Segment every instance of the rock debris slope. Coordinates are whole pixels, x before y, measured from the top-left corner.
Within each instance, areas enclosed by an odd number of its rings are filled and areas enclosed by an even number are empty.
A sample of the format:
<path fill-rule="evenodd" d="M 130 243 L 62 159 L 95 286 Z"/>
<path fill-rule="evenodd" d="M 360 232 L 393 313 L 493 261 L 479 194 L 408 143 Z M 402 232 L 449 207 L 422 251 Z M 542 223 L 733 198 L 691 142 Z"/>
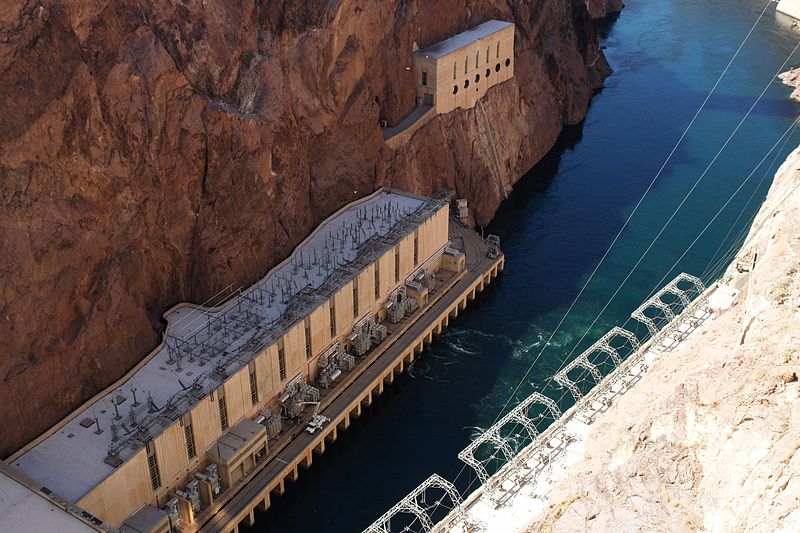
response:
<path fill-rule="evenodd" d="M 794 88 L 794 91 L 791 93 L 790 98 L 796 101 L 800 101 L 800 68 L 795 68 L 780 74 L 779 73 L 778 77 L 783 83 Z"/>
<path fill-rule="evenodd" d="M 253 2 L 214 0 L 22 0 L 0 4 L 0 345 L 0 403 L 3 407 L 0 457 L 33 438 L 135 364 L 158 341 L 164 308 L 181 301 L 204 301 L 225 287 L 247 285 L 286 255 L 321 220 L 341 206 L 386 184 L 425 194 L 449 186 L 468 199 L 479 223 L 488 222 L 501 199 L 499 184 L 492 179 L 494 164 L 480 137 L 475 110 L 453 112 L 429 123 L 396 152 L 384 144 L 378 122 L 396 123 L 414 108 L 414 82 L 410 77 L 412 45 L 426 46 L 493 17 L 516 22 L 515 79 L 491 90 L 484 107 L 493 127 L 506 190 L 550 148 L 564 124 L 582 121 L 592 92 L 609 72 L 584 2 L 577 0 L 280 0 Z"/>
<path fill-rule="evenodd" d="M 555 485 L 546 513 L 530 526 L 530 531 L 592 531 L 747 532 L 800 531 L 800 382 L 800 148 L 782 166 L 739 255 L 721 281 L 739 291 L 733 307 L 706 325 L 683 349 L 658 360 L 636 387 L 615 402 L 609 412 L 598 420 L 586 443 L 587 460 L 578 464 L 569 479 Z"/>

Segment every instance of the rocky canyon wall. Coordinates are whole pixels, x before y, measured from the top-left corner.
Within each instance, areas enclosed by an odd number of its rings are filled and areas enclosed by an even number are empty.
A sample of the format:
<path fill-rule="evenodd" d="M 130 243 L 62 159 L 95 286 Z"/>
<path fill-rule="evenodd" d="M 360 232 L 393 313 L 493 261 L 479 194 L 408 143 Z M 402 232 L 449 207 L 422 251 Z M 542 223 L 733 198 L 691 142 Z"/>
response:
<path fill-rule="evenodd" d="M 576 0 L 278 0 L 263 2 L 210 0 L 44 0 L 0 3 L 0 353 L 1 457 L 24 444 L 132 367 L 158 341 L 164 308 L 181 301 L 201 302 L 225 289 L 248 285 L 286 255 L 321 220 L 346 203 L 385 184 L 424 194 L 449 186 L 468 199 L 479 223 L 488 222 L 502 198 L 498 175 L 507 189 L 548 151 L 564 124 L 582 121 L 592 92 L 609 72 L 592 27 L 587 2 Z M 383 143 L 379 121 L 397 122 L 414 108 L 414 84 L 411 78 L 412 43 L 424 46 L 494 17 L 516 22 L 515 78 L 491 90 L 484 102 L 502 168 L 497 172 L 474 110 L 454 112 L 432 120 L 401 148 L 392 151 Z"/>
<path fill-rule="evenodd" d="M 783 163 L 740 251 L 720 281 L 738 292 L 731 308 L 711 320 L 687 341 L 686 346 L 657 359 L 638 384 L 616 401 L 595 423 L 585 442 L 585 458 L 573 466 L 569 476 L 556 483 L 542 514 L 526 530 L 532 532 L 731 532 L 800 531 L 800 380 L 800 209 L 800 147 Z"/>

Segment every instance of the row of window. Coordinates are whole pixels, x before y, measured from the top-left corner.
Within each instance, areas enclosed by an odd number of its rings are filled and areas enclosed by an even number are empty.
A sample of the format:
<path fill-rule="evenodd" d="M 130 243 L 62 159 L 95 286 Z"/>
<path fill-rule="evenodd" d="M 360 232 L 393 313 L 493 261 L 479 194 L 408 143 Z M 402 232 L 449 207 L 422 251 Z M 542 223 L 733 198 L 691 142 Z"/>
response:
<path fill-rule="evenodd" d="M 487 68 L 485 72 L 485 77 L 489 78 L 491 74 L 491 69 Z M 464 89 L 468 88 L 470 84 L 470 80 L 465 80 L 463 85 Z M 476 74 L 474 81 L 476 83 L 480 82 L 481 76 L 480 74 Z M 457 94 L 459 89 L 458 85 L 453 85 L 453 94 Z M 499 72 L 501 68 L 501 64 L 497 63 L 495 67 L 495 72 Z M 509 67 L 511 63 L 510 59 L 507 58 L 505 61 L 505 66 Z"/>
<path fill-rule="evenodd" d="M 359 291 L 358 278 L 354 278 L 352 285 L 353 319 L 359 319 L 361 310 L 359 304 Z M 336 338 L 338 331 L 336 317 L 335 299 L 331 298 L 329 306 L 329 315 L 330 335 L 331 339 Z M 305 344 L 306 358 L 310 359 L 313 355 L 312 343 L 310 325 L 310 317 L 306 317 L 305 322 Z M 280 376 L 281 382 L 286 378 L 286 366 L 283 339 L 278 340 L 278 351 Z M 379 262 L 374 263 L 374 297 L 376 301 L 380 299 L 380 273 Z M 398 283 L 400 279 L 400 261 L 399 244 L 394 249 L 394 275 L 395 283 Z M 419 229 L 414 232 L 413 251 L 413 262 L 415 268 L 419 263 Z"/>
<path fill-rule="evenodd" d="M 148 468 L 152 487 L 155 492 L 161 485 L 161 481 L 155 447 L 152 440 L 146 446 Z M 181 420 L 184 430 L 185 443 L 188 460 L 193 459 L 196 455 L 195 443 L 190 415 L 186 415 Z M 224 388 L 220 387 L 217 391 L 217 400 L 221 431 L 225 432 L 229 427 L 227 409 Z M 248 372 L 251 402 L 254 407 L 259 402 L 255 361 L 251 361 L 248 366 Z M 280 380 L 286 379 L 286 365 L 284 341 L 281 337 L 277 342 Z M 304 325 L 305 331 L 306 356 L 309 360 L 312 354 L 311 343 L 310 318 L 306 317 Z M 358 318 L 359 311 L 358 302 L 358 282 L 357 277 L 353 283 L 353 308 L 354 318 Z M 336 337 L 335 305 L 331 300 L 330 312 L 331 324 L 331 337 Z M 379 263 L 375 263 L 375 298 L 378 299 L 380 283 Z M 395 246 L 395 282 L 399 281 L 399 246 Z M 418 266 L 418 229 L 414 235 L 414 266 Z"/>
<path fill-rule="evenodd" d="M 277 342 L 280 379 L 282 381 L 286 379 L 287 374 L 284 342 L 281 337 Z M 306 357 L 309 360 L 313 355 L 311 334 L 310 317 L 306 317 L 304 324 L 305 349 Z M 330 337 L 334 339 L 337 335 L 337 327 L 335 301 L 331 298 L 329 309 Z M 359 318 L 360 311 L 359 306 L 359 299 L 358 280 L 356 277 L 353 281 L 352 289 L 353 313 L 354 320 Z M 376 262 L 374 273 L 374 295 L 376 301 L 380 296 L 380 276 L 379 263 Z M 395 283 L 399 282 L 400 274 L 400 265 L 399 246 L 396 246 L 394 251 Z M 414 266 L 418 266 L 419 254 L 419 242 L 418 231 L 416 231 L 414 237 Z M 252 376 L 251 381 L 255 378 Z"/>
<path fill-rule="evenodd" d="M 491 46 L 490 45 L 486 47 L 485 56 L 485 60 L 484 64 L 489 63 L 490 57 L 490 50 Z M 466 56 L 464 62 L 464 74 L 467 74 L 469 71 L 469 56 Z M 475 57 L 475 68 L 478 68 L 480 65 L 480 50 L 477 50 Z M 499 59 L 500 43 L 498 40 L 495 44 L 495 49 L 496 55 L 495 59 Z M 453 77 L 454 81 L 457 77 L 458 62 L 456 61 L 453 68 Z M 422 85 L 427 85 L 424 81 Z"/>
<path fill-rule="evenodd" d="M 352 284 L 353 318 L 358 319 L 360 314 L 359 309 L 359 301 L 358 278 L 354 278 Z M 380 273 L 379 262 L 374 263 L 374 297 L 376 301 L 380 298 Z M 395 283 L 399 282 L 400 274 L 400 265 L 399 244 L 394 249 L 394 261 Z M 417 229 L 414 234 L 413 253 L 413 263 L 415 267 L 418 265 L 419 255 L 419 232 Z M 335 314 L 333 311 L 333 300 L 331 303 L 331 337 L 335 337 Z"/>
<path fill-rule="evenodd" d="M 147 461 L 152 490 L 156 491 L 161 486 L 161 481 L 154 442 L 150 441 L 146 446 Z M 186 451 L 188 460 L 191 460 L 196 457 L 196 446 L 191 419 L 191 415 L 188 414 L 181 418 L 181 424 L 183 425 Z M 228 428 L 228 416 L 224 388 L 217 389 L 217 399 L 221 430 L 224 433 Z M 249 380 L 252 406 L 255 406 L 258 402 L 258 393 L 255 369 L 255 362 L 251 361 L 249 365 Z"/>
<path fill-rule="evenodd" d="M 421 86 L 428 86 L 428 73 L 424 69 L 421 74 Z M 485 54 L 485 64 L 488 64 L 490 60 L 490 50 L 491 46 L 487 46 Z M 464 61 L 464 74 L 469 73 L 469 57 L 467 56 Z M 458 62 L 456 61 L 453 68 L 453 80 L 457 79 L 458 73 Z M 480 67 L 480 51 L 476 51 L 475 62 L 475 68 Z M 496 59 L 499 59 L 500 43 L 498 40 L 495 44 Z M 487 68 L 487 77 L 489 71 Z"/>

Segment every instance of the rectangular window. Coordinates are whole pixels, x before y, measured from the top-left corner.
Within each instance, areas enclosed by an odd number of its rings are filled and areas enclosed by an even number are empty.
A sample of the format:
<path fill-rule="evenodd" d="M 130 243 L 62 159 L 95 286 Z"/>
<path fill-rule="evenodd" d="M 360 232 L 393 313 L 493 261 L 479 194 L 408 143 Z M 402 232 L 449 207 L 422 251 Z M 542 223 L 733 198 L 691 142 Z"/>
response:
<path fill-rule="evenodd" d="M 500 44 L 499 40 L 496 44 L 496 58 L 499 58 Z"/>
<path fill-rule="evenodd" d="M 400 264 L 399 245 L 396 245 L 394 251 L 394 265 L 395 283 L 399 282 L 400 274 Z"/>
<path fill-rule="evenodd" d="M 306 317 L 304 321 L 305 348 L 307 360 L 311 358 L 313 354 L 312 346 L 311 331 L 310 318 Z"/>
<path fill-rule="evenodd" d="M 487 46 L 486 53 L 486 63 L 490 62 L 489 61 L 490 48 L 491 47 Z"/>
<path fill-rule="evenodd" d="M 476 51 L 476 60 L 475 64 L 476 68 L 478 67 L 479 63 L 479 51 Z"/>
<path fill-rule="evenodd" d="M 358 282 L 358 278 L 354 278 L 352 287 L 353 297 L 353 314 L 354 318 L 358 318 L 359 314 L 359 303 Z"/>
<path fill-rule="evenodd" d="M 331 339 L 335 338 L 337 334 L 336 321 L 336 317 L 335 304 L 334 297 L 331 297 L 330 304 L 330 329 Z"/>
<path fill-rule="evenodd" d="M 190 416 L 186 415 L 183 419 L 183 423 L 185 440 L 187 455 L 189 460 L 193 459 L 196 455 L 195 445 L 191 420 Z"/>
<path fill-rule="evenodd" d="M 457 62 L 454 62 L 453 75 L 453 76 L 454 81 L 457 77 Z"/>
<path fill-rule="evenodd" d="M 467 74 L 468 70 L 468 57 L 465 58 L 464 74 Z"/>
<path fill-rule="evenodd" d="M 427 71 L 422 71 L 422 84 L 423 86 L 427 86 Z"/>
<path fill-rule="evenodd" d="M 419 262 L 419 253 L 418 255 L 419 247 L 419 231 L 418 229 L 414 231 L 413 256 L 413 261 L 415 268 Z"/>
<path fill-rule="evenodd" d="M 161 483 L 156 454 L 155 447 L 152 441 L 151 441 L 146 444 L 147 460 L 151 484 L 152 489 L 155 491 L 161 486 Z"/>
<path fill-rule="evenodd" d="M 223 432 L 228 429 L 228 421 L 227 414 L 226 401 L 224 393 L 224 389 L 222 387 L 217 391 L 218 397 L 218 404 L 220 420 L 221 429 Z"/>
<path fill-rule="evenodd" d="M 254 406 L 258 404 L 258 393 L 256 371 L 255 365 L 255 361 L 251 361 L 248 366 L 249 376 L 251 403 Z"/>
<path fill-rule="evenodd" d="M 377 302 L 380 298 L 380 275 L 379 262 L 376 262 L 374 269 L 374 297 Z"/>
<path fill-rule="evenodd" d="M 278 357 L 280 376 L 281 381 L 286 379 L 286 367 L 285 354 L 284 343 L 283 338 L 280 338 L 277 343 L 278 345 Z"/>

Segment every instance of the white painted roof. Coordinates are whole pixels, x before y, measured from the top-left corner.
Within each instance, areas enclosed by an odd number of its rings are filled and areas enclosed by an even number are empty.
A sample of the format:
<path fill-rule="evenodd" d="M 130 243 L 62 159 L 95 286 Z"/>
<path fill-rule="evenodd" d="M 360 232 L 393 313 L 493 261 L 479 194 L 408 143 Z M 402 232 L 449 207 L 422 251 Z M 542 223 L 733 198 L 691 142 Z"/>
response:
<path fill-rule="evenodd" d="M 75 517 L 71 515 L 47 499 L 0 471 L 0 532 L 21 532 L 44 531 L 64 533 L 83 533 L 96 531 Z"/>
<path fill-rule="evenodd" d="M 513 25 L 512 23 L 498 20 L 490 20 L 477 26 L 444 40 L 417 51 L 416 54 L 436 59 L 443 57 L 457 50 L 465 47 L 480 39 L 486 37 L 503 29 Z"/>
<path fill-rule="evenodd" d="M 441 202 L 394 191 L 385 190 L 353 203 L 317 228 L 290 256 L 258 282 L 221 306 L 211 309 L 193 305 L 178 306 L 164 314 L 168 324 L 162 345 L 133 375 L 11 463 L 16 468 L 74 502 L 78 500 L 116 469 L 104 462 L 112 444 L 112 422 L 118 426 L 119 439 L 114 444 L 123 462 L 180 416 L 209 394 L 234 373 L 356 275 L 362 268 L 376 259 L 442 206 Z M 130 422 L 133 386 L 137 389 L 136 428 Z M 116 420 L 112 397 L 123 399 L 119 406 L 120 420 Z M 148 396 L 159 411 L 148 414 Z M 177 345 L 181 354 L 180 368 L 173 357 Z M 92 422 L 95 416 L 99 419 L 100 435 Z M 305 295 L 296 296 L 302 288 Z"/>

